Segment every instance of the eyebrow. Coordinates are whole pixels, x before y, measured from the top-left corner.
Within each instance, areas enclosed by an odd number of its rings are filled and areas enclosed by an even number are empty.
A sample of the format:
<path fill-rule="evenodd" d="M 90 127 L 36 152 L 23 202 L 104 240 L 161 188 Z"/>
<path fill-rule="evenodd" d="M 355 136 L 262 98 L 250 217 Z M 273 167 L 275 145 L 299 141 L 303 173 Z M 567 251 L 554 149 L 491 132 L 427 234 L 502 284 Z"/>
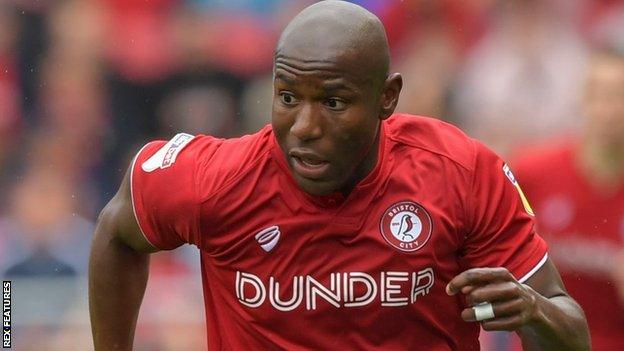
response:
<path fill-rule="evenodd" d="M 351 91 L 354 90 L 351 86 L 342 82 L 331 82 L 323 84 L 323 88 L 330 91 L 345 90 Z"/>
<path fill-rule="evenodd" d="M 287 83 L 292 85 L 296 84 L 296 80 L 292 78 L 287 76 L 282 73 L 277 72 L 275 75 L 275 79 L 277 80 L 278 79 L 283 81 Z"/>
<path fill-rule="evenodd" d="M 337 91 L 342 90 L 351 91 L 355 90 L 351 85 L 341 82 L 333 81 L 335 82 L 327 82 L 322 84 L 322 89 L 329 91 Z M 297 83 L 296 79 L 288 76 L 280 72 L 276 72 L 275 76 L 275 80 L 280 80 L 288 84 L 292 85 L 296 85 Z"/>

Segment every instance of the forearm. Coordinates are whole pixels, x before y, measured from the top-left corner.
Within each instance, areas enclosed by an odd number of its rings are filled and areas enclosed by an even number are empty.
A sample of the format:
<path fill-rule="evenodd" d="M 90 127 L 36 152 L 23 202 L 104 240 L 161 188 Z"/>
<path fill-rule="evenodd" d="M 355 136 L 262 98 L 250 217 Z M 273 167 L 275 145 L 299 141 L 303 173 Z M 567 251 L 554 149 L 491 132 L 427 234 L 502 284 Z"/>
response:
<path fill-rule="evenodd" d="M 89 273 L 89 304 L 93 338 L 96 351 L 103 350 L 131 350 L 139 310 L 145 290 L 148 276 L 149 262 L 149 254 L 135 251 L 124 244 L 118 239 L 99 230 L 95 235 L 90 258 Z"/>
<path fill-rule="evenodd" d="M 549 298 L 536 294 L 537 296 L 535 315 L 531 323 L 520 329 L 518 333 L 522 339 L 523 349 L 529 351 L 562 350 L 581 351 L 590 350 L 590 338 L 587 331 L 588 327 L 582 309 L 574 300 L 567 296 L 558 296 Z"/>

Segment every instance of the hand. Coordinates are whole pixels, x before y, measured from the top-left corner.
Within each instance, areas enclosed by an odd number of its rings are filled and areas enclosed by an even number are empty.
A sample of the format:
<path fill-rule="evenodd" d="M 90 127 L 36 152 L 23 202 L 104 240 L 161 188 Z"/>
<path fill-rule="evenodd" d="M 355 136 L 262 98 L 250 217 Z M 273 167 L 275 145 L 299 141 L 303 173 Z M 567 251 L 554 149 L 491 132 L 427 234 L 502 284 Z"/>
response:
<path fill-rule="evenodd" d="M 539 294 L 527 285 L 519 283 L 506 268 L 475 268 L 464 271 L 452 279 L 446 287 L 447 294 L 452 295 L 459 293 L 464 294 L 467 302 L 471 307 L 464 309 L 461 314 L 462 319 L 468 322 L 476 321 L 474 306 L 480 303 L 491 303 L 495 317 L 480 321 L 484 330 L 500 330 L 511 331 L 516 330 L 532 322 L 536 317 Z"/>

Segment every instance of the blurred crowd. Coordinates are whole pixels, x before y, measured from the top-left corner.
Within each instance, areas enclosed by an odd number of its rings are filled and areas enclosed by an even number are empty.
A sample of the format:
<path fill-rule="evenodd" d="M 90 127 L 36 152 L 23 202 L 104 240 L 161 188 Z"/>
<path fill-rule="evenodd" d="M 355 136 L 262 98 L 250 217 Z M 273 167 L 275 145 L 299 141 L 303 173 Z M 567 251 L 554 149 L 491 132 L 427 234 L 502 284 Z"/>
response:
<path fill-rule="evenodd" d="M 86 275 L 90 241 L 98 212 L 113 195 L 133 155 L 146 141 L 156 138 L 167 139 L 179 131 L 228 137 L 253 132 L 270 121 L 273 49 L 280 31 L 297 12 L 314 1 L 306 0 L 0 0 L 0 207 L 0 274 L 13 279 L 83 279 Z M 401 72 L 405 82 L 398 111 L 447 119 L 507 157 L 518 148 L 560 135 L 577 133 L 582 126 L 581 97 L 588 58 L 593 48 L 607 45 L 624 50 L 624 0 L 362 0 L 355 1 L 378 15 L 386 27 L 392 51 L 393 70 Z M 155 331 L 155 321 L 163 323 L 181 310 L 203 311 L 201 288 L 191 282 L 198 281 L 198 255 L 192 248 L 157 254 L 152 260 L 153 285 L 177 279 L 194 292 L 193 298 L 162 288 L 149 288 L 144 311 L 155 305 L 160 312 L 141 312 L 148 321 L 136 333 L 146 350 L 199 350 L 204 348 L 203 314 L 177 324 L 179 339 Z M 16 338 L 15 350 L 90 349 L 85 284 L 78 283 L 73 294 L 60 294 L 59 324 L 41 322 L 35 311 L 27 330 L 50 336 L 44 345 L 40 338 Z M 41 348 L 69 332 L 76 344 Z M 496 338 L 489 342 L 492 350 L 504 350 Z M 63 329 L 62 319 L 79 321 Z M 190 343 L 186 346 L 175 345 L 181 338 Z"/>

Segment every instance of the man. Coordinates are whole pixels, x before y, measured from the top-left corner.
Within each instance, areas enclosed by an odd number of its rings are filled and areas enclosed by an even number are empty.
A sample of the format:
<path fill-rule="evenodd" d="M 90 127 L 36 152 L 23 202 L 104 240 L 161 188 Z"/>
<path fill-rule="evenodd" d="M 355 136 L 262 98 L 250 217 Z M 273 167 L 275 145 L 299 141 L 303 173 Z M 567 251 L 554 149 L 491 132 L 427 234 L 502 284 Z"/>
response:
<path fill-rule="evenodd" d="M 424 117 L 393 114 L 402 85 L 400 73 L 389 74 L 389 53 L 383 26 L 375 16 L 357 5 L 338 1 L 324 1 L 304 9 L 283 31 L 275 53 L 272 124 L 253 135 L 227 140 L 179 134 L 168 142 L 151 142 L 139 151 L 119 191 L 102 212 L 95 235 L 90 266 L 90 305 L 95 349 L 131 349 L 134 328 L 148 274 L 148 253 L 192 243 L 201 251 L 209 349 L 378 349 L 478 350 L 479 322 L 487 330 L 513 330 L 520 333 L 529 350 L 587 350 L 589 337 L 581 308 L 566 294 L 554 265 L 547 258 L 545 242 L 533 231 L 533 220 L 524 208 L 509 171 L 496 155 L 452 126 Z"/>
<path fill-rule="evenodd" d="M 538 228 L 549 241 L 553 258 L 561 268 L 563 280 L 571 295 L 575 297 L 586 312 L 592 336 L 593 349 L 598 351 L 621 350 L 624 343 L 624 264 L 624 53 L 609 49 L 594 54 L 590 60 L 584 90 L 583 106 L 584 124 L 583 133 L 578 137 L 561 140 L 530 149 L 522 150 L 522 154 L 514 164 L 530 198 L 535 202 Z"/>

